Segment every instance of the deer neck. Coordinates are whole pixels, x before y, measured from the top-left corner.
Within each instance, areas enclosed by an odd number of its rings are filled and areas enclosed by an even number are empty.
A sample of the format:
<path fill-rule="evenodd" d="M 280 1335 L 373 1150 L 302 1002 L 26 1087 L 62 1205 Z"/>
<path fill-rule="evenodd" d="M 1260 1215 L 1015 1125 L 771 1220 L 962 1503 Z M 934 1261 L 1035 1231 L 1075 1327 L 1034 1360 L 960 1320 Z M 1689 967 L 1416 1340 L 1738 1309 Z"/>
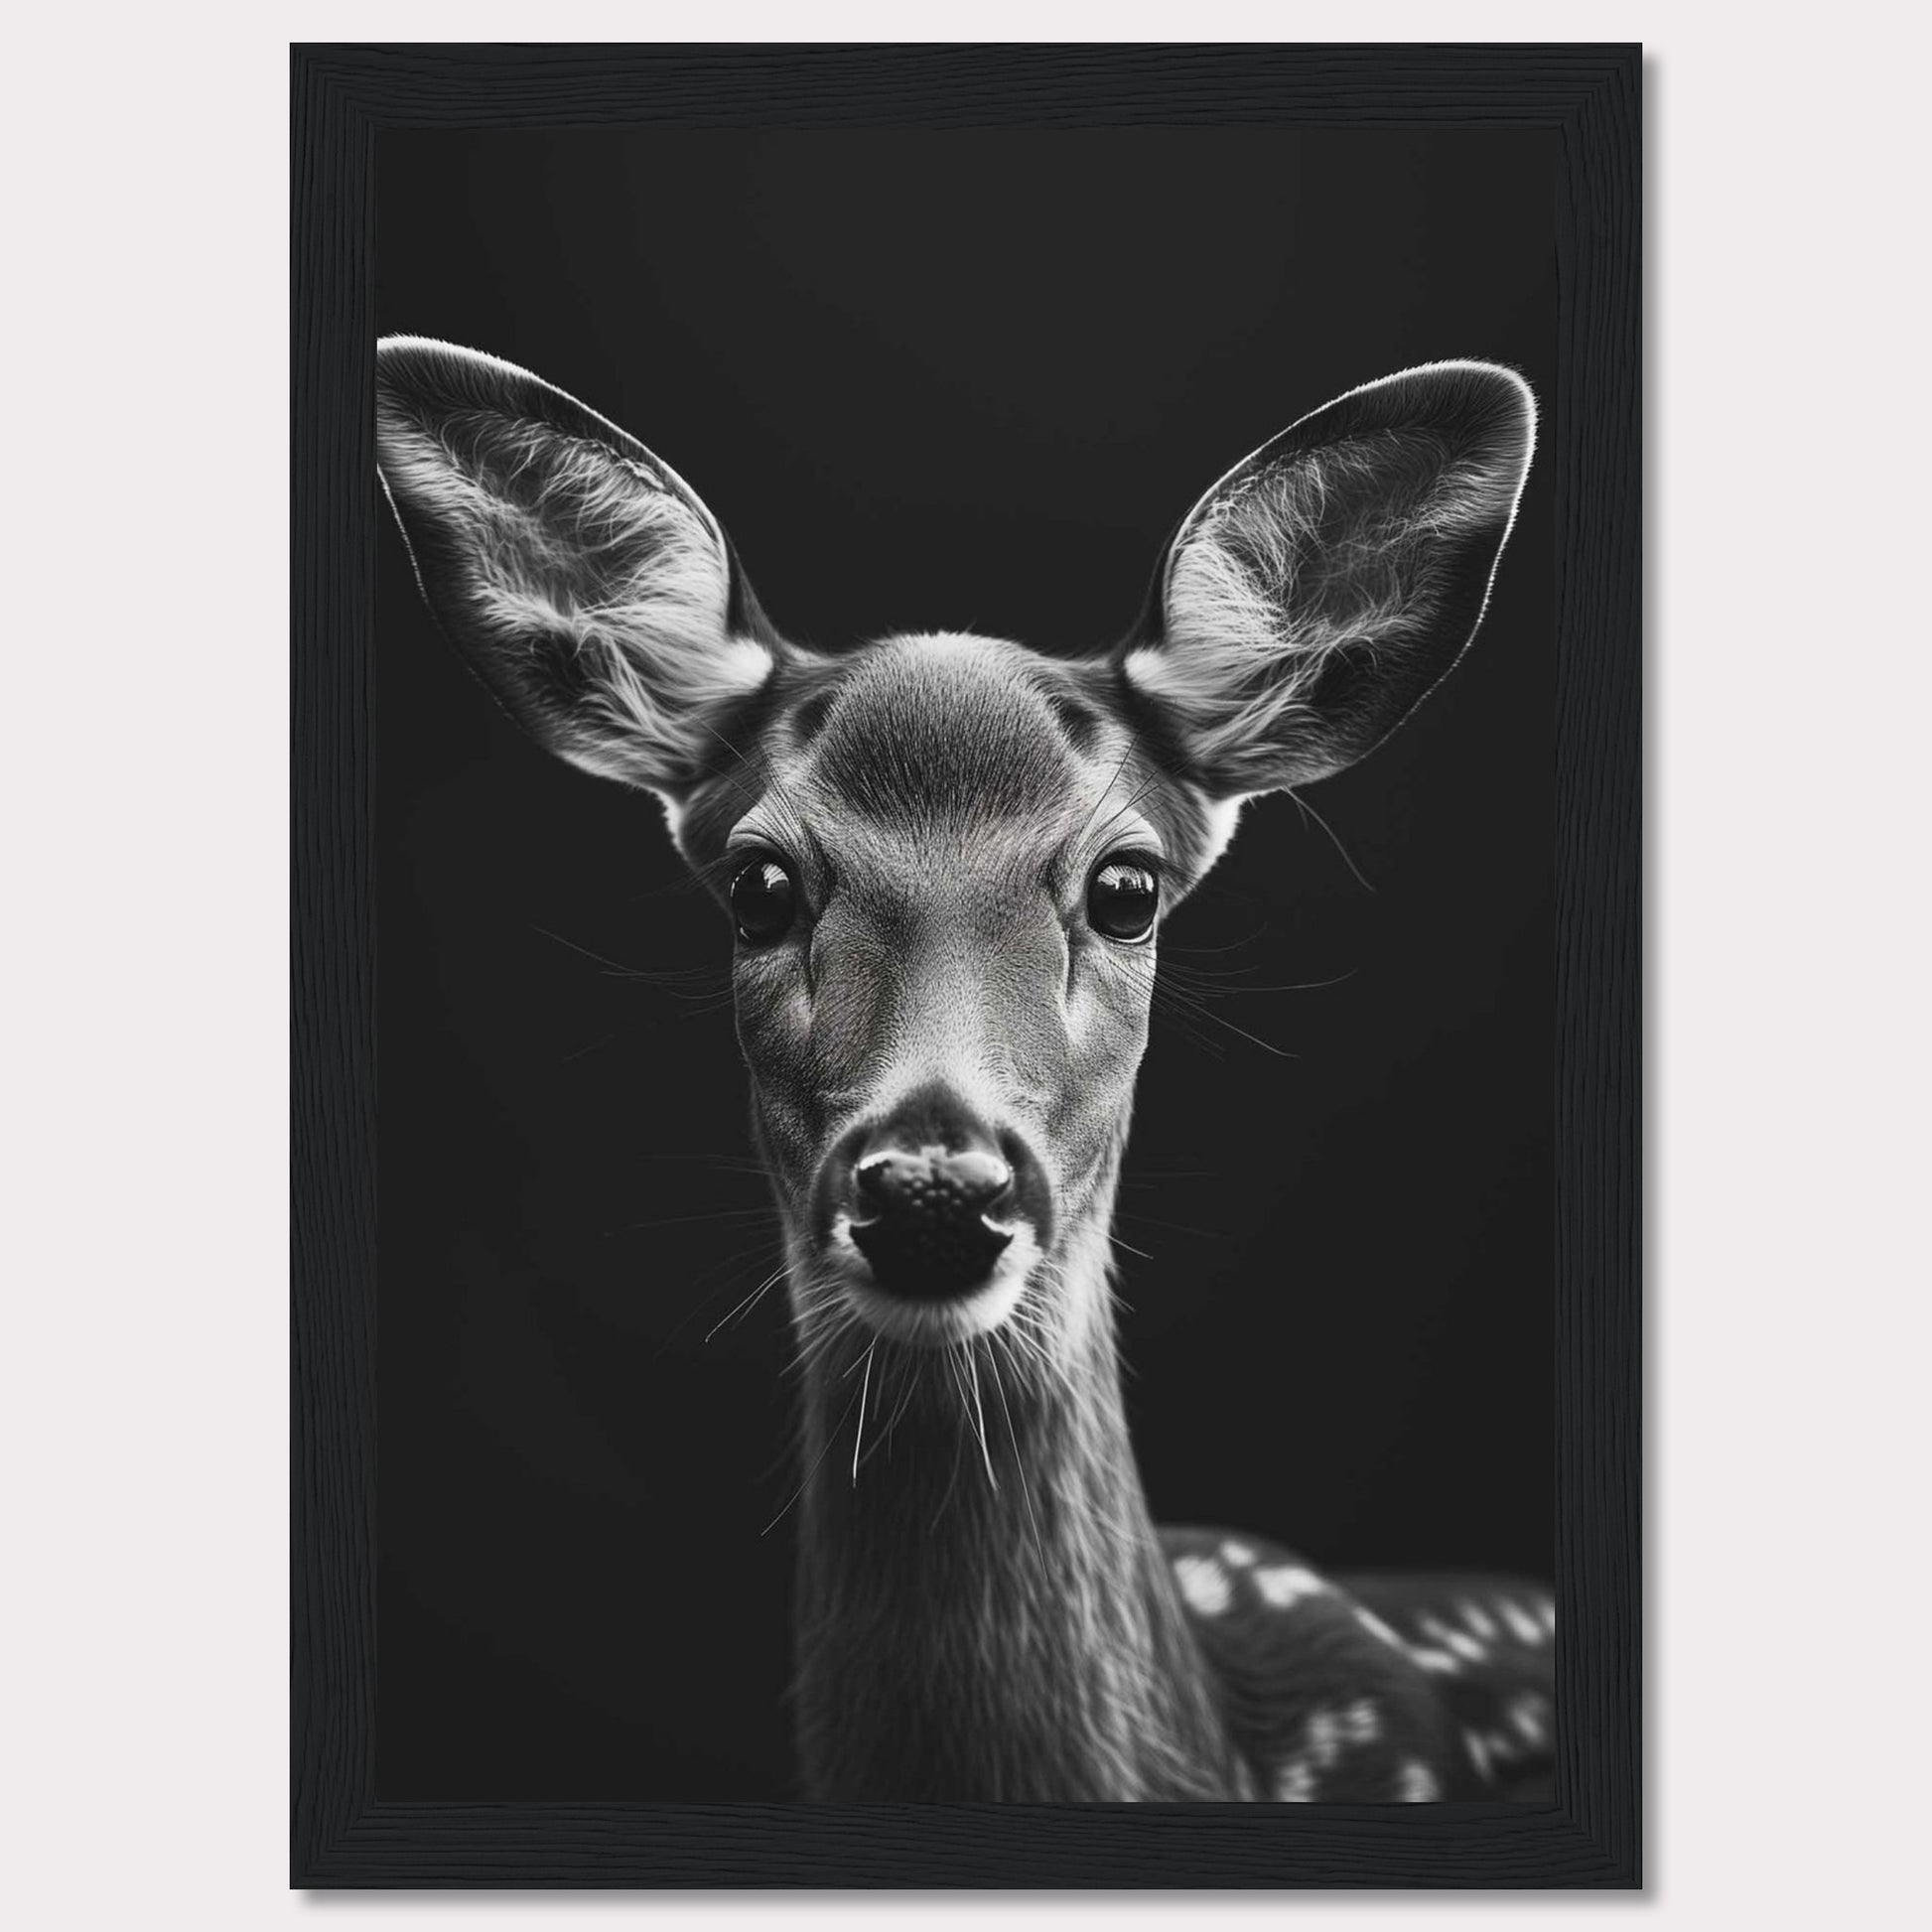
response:
<path fill-rule="evenodd" d="M 799 1598 L 798 1720 L 809 1797 L 833 1801 L 1176 1801 L 1239 1797 L 1242 1774 L 1148 1509 L 1126 1426 L 1104 1258 L 1108 1203 L 1062 1261 L 1067 1291 L 1091 1316 L 1048 1383 L 990 1374 L 986 1354 L 955 1399 L 908 1403 L 891 1437 L 854 1475 L 851 1407 L 857 1375 L 830 1370 L 805 1385 Z"/>

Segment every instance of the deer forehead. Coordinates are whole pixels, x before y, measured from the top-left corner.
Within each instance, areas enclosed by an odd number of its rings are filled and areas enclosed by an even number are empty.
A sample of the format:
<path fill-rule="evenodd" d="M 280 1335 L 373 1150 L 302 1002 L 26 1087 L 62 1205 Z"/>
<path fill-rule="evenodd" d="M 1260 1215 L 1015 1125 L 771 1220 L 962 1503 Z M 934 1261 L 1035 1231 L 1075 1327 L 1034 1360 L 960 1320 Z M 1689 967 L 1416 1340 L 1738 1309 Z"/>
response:
<path fill-rule="evenodd" d="M 875 824 L 891 827 L 998 820 L 1047 823 L 1071 811 L 1080 793 L 1083 762 L 1070 734 L 1079 728 L 1091 746 L 1101 720 L 1054 680 L 1048 662 L 1016 645 L 966 635 L 893 638 L 865 652 L 832 693 L 808 760 L 812 778 L 839 807 Z"/>
<path fill-rule="evenodd" d="M 1119 846 L 1138 844 L 1164 856 L 1177 886 L 1192 877 L 1212 841 L 1211 812 L 1187 785 L 1166 776 L 1122 710 L 1117 676 L 1106 664 L 1064 662 L 1006 640 L 947 633 L 891 637 L 846 655 L 781 700 L 765 730 L 765 747 L 775 782 L 737 822 L 740 833 L 808 839 L 825 851 L 845 882 L 936 889 L 923 868 L 942 856 L 954 895 L 997 881 L 1027 888 Z"/>

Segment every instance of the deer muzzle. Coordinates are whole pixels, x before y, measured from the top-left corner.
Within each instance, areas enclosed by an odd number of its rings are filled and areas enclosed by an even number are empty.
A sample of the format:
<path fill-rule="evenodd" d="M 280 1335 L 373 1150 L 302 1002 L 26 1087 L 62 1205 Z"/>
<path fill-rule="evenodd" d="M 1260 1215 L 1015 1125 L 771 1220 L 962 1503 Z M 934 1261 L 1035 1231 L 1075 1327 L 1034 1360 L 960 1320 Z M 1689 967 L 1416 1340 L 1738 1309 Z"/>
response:
<path fill-rule="evenodd" d="M 917 1090 L 880 1117 L 846 1135 L 828 1158 L 823 1179 L 834 1214 L 842 1213 L 853 1246 L 866 1263 L 872 1287 L 888 1298 L 921 1304 L 968 1298 L 991 1280 L 1024 1224 L 1044 1247 L 1049 1209 L 1040 1169 L 1019 1134 L 995 1130 L 950 1089 L 934 1084 Z"/>

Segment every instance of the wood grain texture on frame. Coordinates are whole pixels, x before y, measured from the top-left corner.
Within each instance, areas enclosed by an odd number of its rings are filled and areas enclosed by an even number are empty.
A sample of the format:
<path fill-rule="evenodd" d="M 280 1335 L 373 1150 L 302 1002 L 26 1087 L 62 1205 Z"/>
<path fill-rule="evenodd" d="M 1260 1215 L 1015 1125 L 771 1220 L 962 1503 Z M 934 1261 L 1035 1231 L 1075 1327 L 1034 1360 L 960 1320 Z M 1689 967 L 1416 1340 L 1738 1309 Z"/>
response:
<path fill-rule="evenodd" d="M 1629 1887 L 1639 1882 L 1639 50 L 1633 46 L 302 47 L 293 50 L 294 870 L 292 1883 L 303 1886 Z M 1561 373 L 1543 443 L 1557 492 L 1558 1587 L 1564 1610 L 1558 1802 L 1552 1807 L 830 1807 L 379 1802 L 374 1798 L 375 1202 L 372 877 L 374 132 L 381 127 L 565 125 L 1071 127 L 1239 123 L 1555 129 L 1563 142 L 1557 219 Z"/>

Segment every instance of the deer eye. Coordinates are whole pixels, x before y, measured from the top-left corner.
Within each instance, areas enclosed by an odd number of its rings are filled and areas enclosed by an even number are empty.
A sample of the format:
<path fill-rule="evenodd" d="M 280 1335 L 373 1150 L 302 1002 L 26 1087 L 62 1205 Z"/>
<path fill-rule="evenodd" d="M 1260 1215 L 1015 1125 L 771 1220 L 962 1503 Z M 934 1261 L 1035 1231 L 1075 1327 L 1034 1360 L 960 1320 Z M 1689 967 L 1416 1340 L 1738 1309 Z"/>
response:
<path fill-rule="evenodd" d="M 794 921 L 798 896 L 795 881 L 783 862 L 765 855 L 751 862 L 736 874 L 731 884 L 729 897 L 738 935 L 750 946 L 769 946 L 783 937 Z"/>
<path fill-rule="evenodd" d="M 1088 883 L 1087 915 L 1091 927 L 1109 937 L 1129 943 L 1147 939 L 1154 926 L 1159 898 L 1157 876 L 1149 866 L 1135 861 L 1116 859 L 1099 866 Z"/>

